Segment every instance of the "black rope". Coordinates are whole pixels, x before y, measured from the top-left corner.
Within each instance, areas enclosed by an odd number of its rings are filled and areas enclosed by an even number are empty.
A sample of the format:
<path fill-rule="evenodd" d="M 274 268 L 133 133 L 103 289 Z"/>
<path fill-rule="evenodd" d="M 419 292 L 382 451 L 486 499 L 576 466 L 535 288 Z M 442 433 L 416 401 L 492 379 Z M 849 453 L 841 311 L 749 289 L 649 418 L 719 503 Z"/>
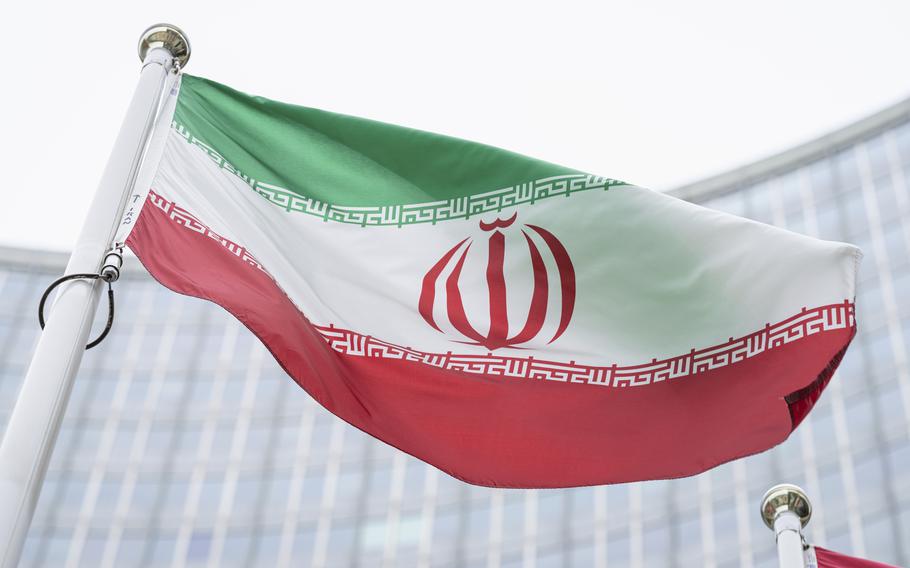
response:
<path fill-rule="evenodd" d="M 86 346 L 86 350 L 91 349 L 103 341 L 110 331 L 112 327 L 114 316 L 114 295 L 112 287 L 112 279 L 107 278 L 101 274 L 82 273 L 76 274 L 66 275 L 55 280 L 44 292 L 40 300 L 38 308 L 38 317 L 41 328 L 45 328 L 44 308 L 47 300 L 54 289 L 61 284 L 70 280 L 81 279 L 91 280 L 100 279 L 108 283 L 108 301 L 109 305 L 108 316 L 105 328 L 101 334 L 93 341 Z"/>

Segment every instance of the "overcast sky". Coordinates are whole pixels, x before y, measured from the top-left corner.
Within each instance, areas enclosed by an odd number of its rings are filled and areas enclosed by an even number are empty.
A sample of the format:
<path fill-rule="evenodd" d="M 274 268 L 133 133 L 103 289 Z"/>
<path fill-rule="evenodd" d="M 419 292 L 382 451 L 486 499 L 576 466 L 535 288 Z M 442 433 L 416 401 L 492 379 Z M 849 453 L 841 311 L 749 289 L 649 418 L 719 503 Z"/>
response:
<path fill-rule="evenodd" d="M 156 2 L 2 2 L 5 54 L 0 110 L 4 207 L 0 208 L 0 244 L 66 250 L 72 246 L 139 74 L 136 41 L 146 26 L 165 20 L 184 28 L 194 48 L 187 71 L 263 96 L 477 140 L 583 170 L 664 190 L 756 159 L 824 133 L 909 96 L 910 1 L 768 1 L 751 3 L 693 0 L 685 2 L 473 2 L 329 1 L 278 4 L 266 2 Z"/>

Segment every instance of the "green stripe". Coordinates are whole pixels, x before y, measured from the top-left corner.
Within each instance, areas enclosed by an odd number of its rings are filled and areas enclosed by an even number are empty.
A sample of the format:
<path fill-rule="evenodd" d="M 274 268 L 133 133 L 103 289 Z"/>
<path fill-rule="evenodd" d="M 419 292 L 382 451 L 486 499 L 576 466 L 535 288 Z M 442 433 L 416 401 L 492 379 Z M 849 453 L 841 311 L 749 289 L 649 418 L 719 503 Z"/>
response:
<path fill-rule="evenodd" d="M 485 145 L 431 133 L 251 96 L 202 78 L 184 74 L 174 120 L 188 138 L 190 133 L 242 175 L 262 194 L 290 210 L 304 202 L 306 212 L 339 221 L 361 224 L 411 224 L 405 210 L 394 206 L 458 208 L 465 198 L 498 191 L 523 195 L 521 187 L 535 187 L 548 178 L 602 180 L 610 187 L 621 182 L 587 176 L 577 171 Z M 448 216 L 440 210 L 438 215 L 417 215 L 414 222 L 428 222 L 474 214 L 490 207 L 468 204 L 464 215 Z M 364 221 L 372 212 L 386 217 L 386 221 Z M 361 220 L 351 213 L 365 207 Z M 524 202 L 535 201 L 532 190 Z M 558 192 L 566 195 L 576 190 Z"/>
<path fill-rule="evenodd" d="M 217 151 L 175 121 L 172 127 L 189 144 L 195 145 L 206 153 L 218 167 L 240 178 L 265 199 L 289 212 L 298 212 L 330 221 L 363 226 L 398 226 L 431 223 L 455 219 L 464 219 L 489 212 L 499 212 L 505 208 L 525 204 L 533 204 L 544 199 L 560 196 L 567 197 L 577 192 L 598 189 L 606 191 L 612 187 L 628 184 L 613 179 L 581 174 L 568 174 L 555 176 L 517 185 L 445 200 L 401 205 L 349 206 L 334 204 L 307 197 L 303 197 L 292 191 L 251 177 L 229 162 Z"/>

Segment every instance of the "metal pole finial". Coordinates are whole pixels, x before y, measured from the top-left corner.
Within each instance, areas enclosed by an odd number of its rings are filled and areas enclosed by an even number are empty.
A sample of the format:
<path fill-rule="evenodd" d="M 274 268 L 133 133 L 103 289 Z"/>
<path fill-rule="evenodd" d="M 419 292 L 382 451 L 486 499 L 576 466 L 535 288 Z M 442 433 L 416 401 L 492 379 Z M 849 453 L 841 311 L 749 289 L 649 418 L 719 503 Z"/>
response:
<path fill-rule="evenodd" d="M 791 512 L 799 518 L 802 528 L 806 526 L 812 516 L 812 507 L 807 495 L 800 487 L 792 484 L 780 484 L 773 487 L 766 492 L 761 503 L 761 517 L 768 528 L 773 530 L 775 521 L 782 513 Z"/>
<path fill-rule="evenodd" d="M 147 53 L 154 48 L 163 48 L 170 52 L 181 68 L 185 67 L 191 53 L 190 43 L 185 33 L 176 26 L 164 23 L 160 23 L 149 27 L 143 33 L 140 39 L 138 49 L 140 60 L 144 61 Z"/>

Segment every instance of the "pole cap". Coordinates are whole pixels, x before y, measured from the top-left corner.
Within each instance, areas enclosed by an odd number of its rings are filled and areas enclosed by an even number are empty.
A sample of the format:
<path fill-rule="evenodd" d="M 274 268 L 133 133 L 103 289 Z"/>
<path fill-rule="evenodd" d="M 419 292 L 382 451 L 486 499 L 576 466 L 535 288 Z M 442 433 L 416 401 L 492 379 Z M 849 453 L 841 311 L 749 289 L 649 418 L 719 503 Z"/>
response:
<path fill-rule="evenodd" d="M 190 43 L 185 33 L 173 24 L 160 23 L 151 26 L 144 31 L 140 39 L 138 49 L 140 60 L 144 61 L 147 53 L 154 48 L 163 48 L 170 52 L 181 68 L 185 67 L 191 53 Z"/>
<path fill-rule="evenodd" d="M 792 512 L 800 519 L 801 526 L 805 527 L 811 518 L 812 510 L 811 504 L 805 492 L 798 486 L 791 484 L 779 484 L 768 490 L 762 499 L 760 512 L 763 520 L 767 527 L 773 530 L 774 522 L 781 513 Z"/>

